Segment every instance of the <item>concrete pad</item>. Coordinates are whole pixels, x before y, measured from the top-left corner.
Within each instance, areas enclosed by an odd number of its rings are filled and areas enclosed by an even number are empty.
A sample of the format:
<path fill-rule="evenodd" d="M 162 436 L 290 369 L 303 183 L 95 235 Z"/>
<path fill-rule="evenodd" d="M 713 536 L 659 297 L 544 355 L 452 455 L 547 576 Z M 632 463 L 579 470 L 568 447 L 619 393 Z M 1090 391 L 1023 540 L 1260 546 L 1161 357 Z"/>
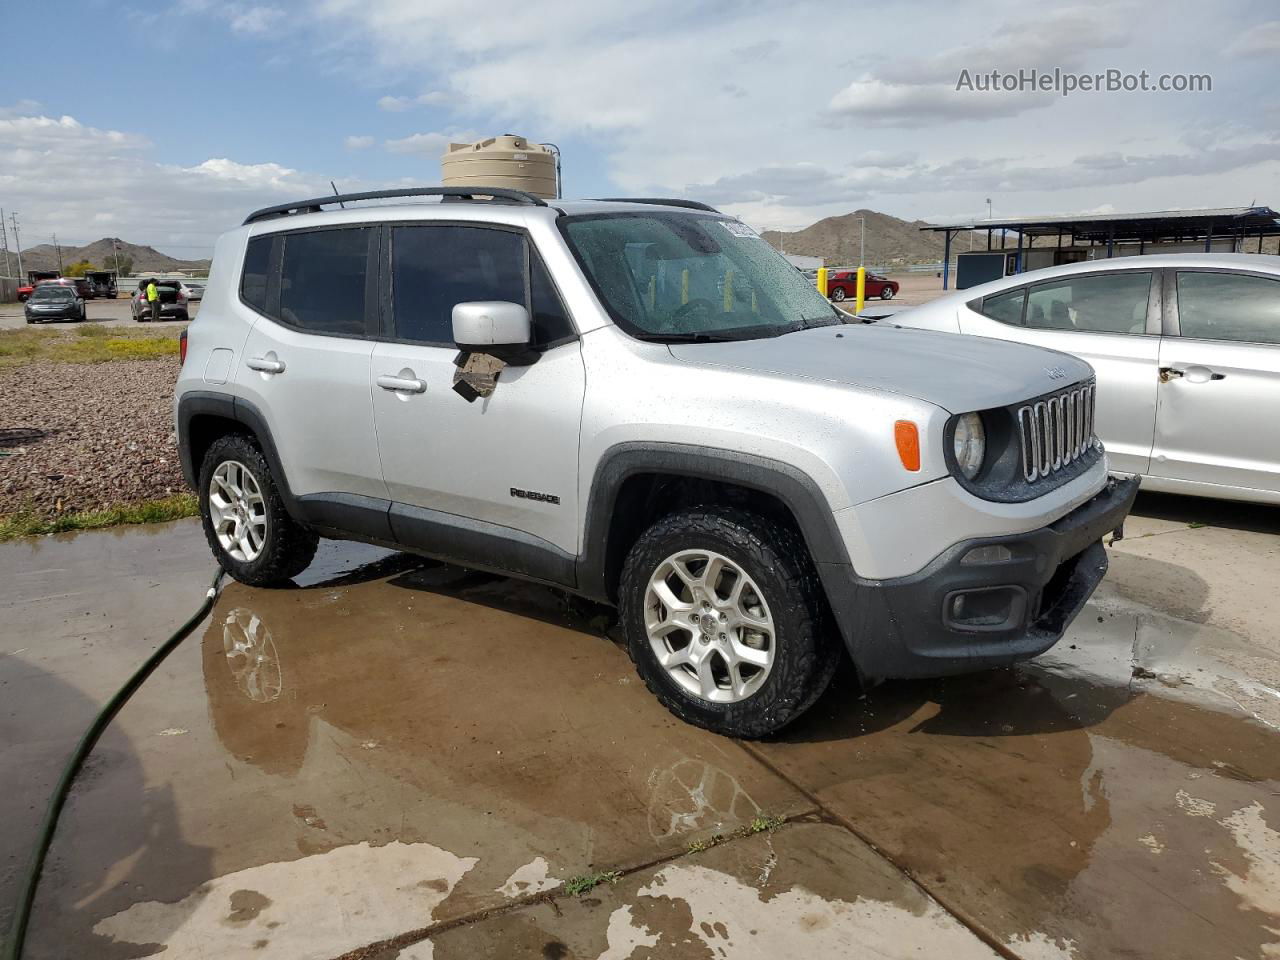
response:
<path fill-rule="evenodd" d="M 224 590 L 208 626 L 175 653 L 119 716 L 115 744 L 95 754 L 64 815 L 35 913 L 27 957 L 133 957 L 160 950 L 185 956 L 204 943 L 220 957 L 330 957 L 371 941 L 538 893 L 578 873 L 640 866 L 682 850 L 695 838 L 730 831 L 760 815 L 796 815 L 813 805 L 734 743 L 677 722 L 644 690 L 624 652 L 604 636 L 599 608 L 568 606 L 563 595 L 543 588 L 392 555 L 338 578 L 291 590 L 255 590 L 233 583 Z"/>
<path fill-rule="evenodd" d="M 753 748 L 784 773 L 813 791 L 824 807 L 918 880 L 949 909 L 1022 958 L 1136 956 L 1161 958 L 1262 957 L 1280 948 L 1280 806 L 1280 741 L 1273 730 L 1239 717 L 1136 691 L 1030 667 L 940 682 L 884 685 L 859 705 L 828 700 L 778 742 Z"/>
<path fill-rule="evenodd" d="M 426 936 L 423 940 L 367 956 L 452 960 L 456 958 L 542 958 L 620 960 L 635 958 L 774 960 L 785 957 L 835 958 L 908 958 L 940 955 L 956 960 L 983 960 L 1000 956 L 845 829 L 829 824 L 812 822 L 785 826 L 773 834 L 760 834 L 635 873 L 614 884 L 604 883 L 580 898 L 562 897 Z"/>
<path fill-rule="evenodd" d="M 61 534 L 0 544 L 0 785 L 0 931 L 8 931 L 13 899 L 51 791 L 80 736 L 102 706 L 154 648 L 196 609 L 216 570 L 197 526 L 192 520 L 88 534 Z M 104 741 L 104 749 L 121 749 L 120 736 L 113 730 Z"/>

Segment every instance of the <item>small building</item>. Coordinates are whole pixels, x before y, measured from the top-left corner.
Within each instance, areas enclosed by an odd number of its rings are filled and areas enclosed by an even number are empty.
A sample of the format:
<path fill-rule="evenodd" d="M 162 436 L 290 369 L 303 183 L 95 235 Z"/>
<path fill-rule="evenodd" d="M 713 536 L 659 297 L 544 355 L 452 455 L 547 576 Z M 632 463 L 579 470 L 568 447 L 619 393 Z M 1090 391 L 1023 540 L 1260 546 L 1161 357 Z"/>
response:
<path fill-rule="evenodd" d="M 960 232 L 986 232 L 985 249 L 956 253 L 956 289 L 963 289 L 1005 276 L 1056 265 L 1111 257 L 1180 252 L 1263 252 L 1265 238 L 1280 236 L 1280 213 L 1266 206 L 1106 214 L 976 219 L 926 225 L 920 229 L 944 233 L 943 289 L 949 289 L 952 239 Z"/>

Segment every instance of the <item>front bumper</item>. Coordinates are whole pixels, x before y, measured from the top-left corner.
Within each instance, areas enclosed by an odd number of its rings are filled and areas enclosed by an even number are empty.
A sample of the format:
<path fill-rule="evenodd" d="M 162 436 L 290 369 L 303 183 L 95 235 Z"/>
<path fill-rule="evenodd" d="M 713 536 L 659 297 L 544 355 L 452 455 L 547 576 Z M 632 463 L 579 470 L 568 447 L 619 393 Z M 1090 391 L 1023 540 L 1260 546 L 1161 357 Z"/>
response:
<path fill-rule="evenodd" d="M 1049 525 L 1024 533 L 968 540 L 952 546 L 917 573 L 901 578 L 877 580 L 860 579 L 849 566 L 824 564 L 823 577 L 831 605 L 856 666 L 866 680 L 938 676 L 1005 665 L 1040 654 L 1057 642 L 1101 581 L 1109 564 L 1100 538 L 1121 526 L 1139 489 L 1137 478 L 1112 478 L 1100 493 Z"/>

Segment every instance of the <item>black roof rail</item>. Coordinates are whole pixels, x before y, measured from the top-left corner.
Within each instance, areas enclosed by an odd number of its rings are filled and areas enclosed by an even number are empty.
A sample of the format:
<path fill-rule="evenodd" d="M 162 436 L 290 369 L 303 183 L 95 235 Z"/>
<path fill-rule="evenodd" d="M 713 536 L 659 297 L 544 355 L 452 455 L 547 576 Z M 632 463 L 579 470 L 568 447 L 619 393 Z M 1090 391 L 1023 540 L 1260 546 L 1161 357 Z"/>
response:
<path fill-rule="evenodd" d="M 717 209 L 707 204 L 697 201 L 675 198 L 598 198 L 598 202 L 614 202 L 662 205 L 701 210 L 716 213 L 721 213 Z"/>
<path fill-rule="evenodd" d="M 418 187 L 347 194 L 337 194 L 262 208 L 250 214 L 244 221 L 244 225 L 268 219 L 296 214 L 320 212 L 325 205 L 340 204 L 347 202 L 427 196 L 438 196 L 447 200 L 475 200 L 480 197 L 491 198 L 496 201 L 541 206 L 547 205 L 541 198 L 523 191 L 498 187 Z"/>

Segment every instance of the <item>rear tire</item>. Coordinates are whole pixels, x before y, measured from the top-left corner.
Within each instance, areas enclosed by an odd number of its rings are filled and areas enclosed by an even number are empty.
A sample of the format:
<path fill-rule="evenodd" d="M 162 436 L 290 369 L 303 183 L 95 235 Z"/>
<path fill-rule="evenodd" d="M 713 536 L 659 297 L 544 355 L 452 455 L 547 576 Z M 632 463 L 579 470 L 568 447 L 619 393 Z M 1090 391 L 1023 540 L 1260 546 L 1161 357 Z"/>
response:
<path fill-rule="evenodd" d="M 215 440 L 204 457 L 199 474 L 199 503 L 203 529 L 217 561 L 236 581 L 261 587 L 288 581 L 308 567 L 318 547 L 317 535 L 295 522 L 287 513 L 268 464 L 254 441 L 244 434 L 229 434 Z"/>
<path fill-rule="evenodd" d="M 846 291 L 841 287 L 835 287 L 832 292 L 831 297 L 832 301 L 841 302 L 846 299 Z"/>
<path fill-rule="evenodd" d="M 620 615 L 630 655 L 647 687 L 671 712 L 687 722 L 731 737 L 758 738 L 774 733 L 802 715 L 828 687 L 841 655 L 830 629 L 826 603 L 806 548 L 797 531 L 757 514 L 714 504 L 685 510 L 660 519 L 639 537 L 626 559 L 619 586 Z M 701 569 L 702 586 L 691 586 L 685 576 Z M 756 630 L 736 618 L 740 614 L 769 627 Z M 700 553 L 711 558 L 699 568 L 696 558 Z"/>

